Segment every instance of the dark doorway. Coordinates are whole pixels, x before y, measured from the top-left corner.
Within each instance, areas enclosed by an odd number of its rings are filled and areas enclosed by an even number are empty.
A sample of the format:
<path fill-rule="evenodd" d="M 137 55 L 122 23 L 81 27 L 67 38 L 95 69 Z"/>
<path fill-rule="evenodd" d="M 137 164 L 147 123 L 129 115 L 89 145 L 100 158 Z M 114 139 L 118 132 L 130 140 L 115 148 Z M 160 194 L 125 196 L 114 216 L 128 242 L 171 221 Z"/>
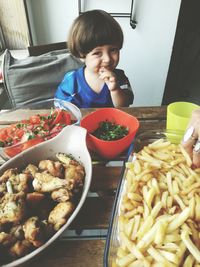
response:
<path fill-rule="evenodd" d="M 175 101 L 186 101 L 195 103 L 200 105 L 200 17 L 199 13 L 200 7 L 200 0 L 182 0 L 177 26 L 174 44 L 172 54 L 171 60 L 165 87 L 162 104 L 165 105 Z"/>

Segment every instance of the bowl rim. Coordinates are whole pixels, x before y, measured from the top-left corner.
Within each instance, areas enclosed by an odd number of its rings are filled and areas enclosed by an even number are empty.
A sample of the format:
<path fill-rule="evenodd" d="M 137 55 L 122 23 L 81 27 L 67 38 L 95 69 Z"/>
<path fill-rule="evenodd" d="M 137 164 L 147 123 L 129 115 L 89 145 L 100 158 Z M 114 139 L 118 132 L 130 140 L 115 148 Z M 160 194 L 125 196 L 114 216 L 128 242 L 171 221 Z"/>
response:
<path fill-rule="evenodd" d="M 127 139 L 132 135 L 133 135 L 138 131 L 140 124 L 139 120 L 134 116 L 120 109 L 111 107 L 106 107 L 94 111 L 86 115 L 81 119 L 80 123 L 81 127 L 85 128 L 87 131 L 87 134 L 91 137 L 96 141 L 98 141 L 102 143 L 103 144 L 108 143 L 110 144 L 122 141 L 123 140 Z M 91 116 L 96 113 L 102 113 L 100 112 L 105 111 L 107 110 L 112 110 L 118 113 L 122 113 L 127 116 L 134 119 L 136 124 L 136 126 L 133 132 L 127 132 L 129 133 L 125 136 L 119 139 L 115 140 L 108 141 L 100 139 L 95 136 L 90 132 L 82 125 L 82 121 L 83 122 Z M 127 125 L 126 127 L 128 127 Z"/>
<path fill-rule="evenodd" d="M 70 107 L 74 108 L 78 114 L 79 118 L 76 120 L 79 120 L 79 123 L 82 118 L 82 114 L 80 110 L 77 106 L 70 102 L 65 100 L 52 97 L 53 98 L 45 98 L 39 99 L 35 98 L 31 100 L 29 100 L 25 102 L 22 103 L 24 104 L 19 104 L 19 105 L 10 109 L 5 110 L 1 111 L 0 115 L 3 114 L 8 113 L 21 109 L 26 108 L 30 106 L 30 107 L 36 104 L 39 104 L 37 105 L 44 103 L 44 102 L 47 103 L 52 101 L 53 103 L 53 100 L 55 105 L 55 101 L 59 102 L 60 103 L 64 106 L 63 104 L 67 104 Z M 69 110 L 72 112 L 70 109 Z"/>

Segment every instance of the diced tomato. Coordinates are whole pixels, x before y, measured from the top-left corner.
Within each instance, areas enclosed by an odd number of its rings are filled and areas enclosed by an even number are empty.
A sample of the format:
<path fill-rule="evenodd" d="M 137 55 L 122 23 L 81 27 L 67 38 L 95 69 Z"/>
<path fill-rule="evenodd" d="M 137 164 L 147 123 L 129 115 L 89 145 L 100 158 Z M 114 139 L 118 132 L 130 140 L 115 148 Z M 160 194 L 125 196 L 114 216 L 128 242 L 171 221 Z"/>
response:
<path fill-rule="evenodd" d="M 20 123 L 24 124 L 28 124 L 29 122 L 29 120 L 21 120 Z"/>
<path fill-rule="evenodd" d="M 55 118 L 52 122 L 51 125 L 53 125 L 53 126 L 58 123 L 59 123 L 62 118 L 62 113 L 60 109 L 56 109 L 52 115 L 56 117 Z"/>
<path fill-rule="evenodd" d="M 22 151 L 22 148 L 20 143 L 19 145 L 18 145 L 11 147 L 6 147 L 5 146 L 4 151 L 9 157 L 13 157 Z"/>
<path fill-rule="evenodd" d="M 44 130 L 49 131 L 50 129 L 50 127 L 48 123 L 44 123 L 43 128 Z"/>
<path fill-rule="evenodd" d="M 50 135 L 54 133 L 58 133 L 64 128 L 60 125 L 56 125 L 51 129 L 50 134 Z"/>
<path fill-rule="evenodd" d="M 40 115 L 34 115 L 29 118 L 31 119 L 29 119 L 31 124 L 40 124 L 41 118 L 40 120 Z"/>
<path fill-rule="evenodd" d="M 27 127 L 27 129 L 31 131 L 32 130 L 34 129 L 35 125 L 31 124 L 28 124 Z"/>
<path fill-rule="evenodd" d="M 71 124 L 71 118 L 70 114 L 66 111 L 60 109 L 56 109 L 55 112 L 56 114 L 57 112 L 57 114 L 53 122 L 52 121 L 52 125 L 58 124 L 58 123 L 67 125 Z"/>
<path fill-rule="evenodd" d="M 15 136 L 15 132 L 16 130 L 15 125 L 11 125 L 10 127 L 7 127 L 7 136 L 13 138 Z"/>
<path fill-rule="evenodd" d="M 36 138 L 32 139 L 31 139 L 22 144 L 22 151 L 27 149 L 31 147 L 44 141 L 43 138 L 39 137 Z"/>
<path fill-rule="evenodd" d="M 0 129 L 0 140 L 4 142 L 7 138 L 8 137 L 7 132 L 7 128 L 2 128 L 4 129 Z"/>
<path fill-rule="evenodd" d="M 16 129 L 15 133 L 17 137 L 21 139 L 25 132 L 24 129 Z"/>
<path fill-rule="evenodd" d="M 65 111 L 63 111 L 63 116 L 64 124 L 69 125 L 71 124 L 71 117 L 69 113 Z"/>

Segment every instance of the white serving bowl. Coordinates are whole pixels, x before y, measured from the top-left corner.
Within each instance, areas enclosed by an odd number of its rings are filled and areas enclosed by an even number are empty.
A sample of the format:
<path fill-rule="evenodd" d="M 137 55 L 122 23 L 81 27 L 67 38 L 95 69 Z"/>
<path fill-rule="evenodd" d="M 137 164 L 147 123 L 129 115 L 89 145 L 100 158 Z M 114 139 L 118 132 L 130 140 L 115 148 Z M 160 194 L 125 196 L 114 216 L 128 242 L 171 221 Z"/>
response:
<path fill-rule="evenodd" d="M 79 108 L 73 104 L 67 101 L 59 99 L 53 98 L 44 99 L 39 101 L 35 100 L 29 101 L 22 105 L 16 108 L 0 113 L 0 122 L 5 125 L 8 121 L 10 125 L 5 127 L 1 127 L 0 132 L 0 143 L 2 138 L 1 131 L 9 131 L 9 134 L 6 134 L 7 138 L 12 137 L 11 139 L 17 138 L 19 137 L 17 133 L 18 129 L 20 132 L 21 128 L 17 129 L 12 133 L 8 130 L 14 126 L 14 128 L 20 128 L 16 126 L 19 122 L 28 121 L 27 125 L 35 125 L 30 123 L 30 118 L 39 115 L 46 115 L 46 117 L 51 115 L 53 110 L 63 111 L 69 115 L 71 120 L 68 124 L 73 125 L 79 125 L 82 116 L 81 112 Z M 51 136 L 56 134 L 60 132 L 60 130 L 55 130 L 56 125 L 58 125 L 58 121 L 51 124 L 50 128 L 49 133 L 44 136 L 38 138 L 38 137 L 31 138 L 31 140 L 24 134 L 25 139 L 21 137 L 21 142 L 20 140 L 15 143 L 11 145 L 2 146 L 0 145 L 0 155 L 5 161 L 31 146 L 35 145 L 37 143 L 45 141 L 47 139 L 51 139 Z M 3 133 L 4 138 L 2 140 L 6 138 Z M 54 130 L 53 134 L 50 133 Z M 28 133 L 28 130 L 24 131 Z"/>
<path fill-rule="evenodd" d="M 22 169 L 30 163 L 34 164 L 38 163 L 41 159 L 53 159 L 56 153 L 60 152 L 62 153 L 71 154 L 74 158 L 82 163 L 85 169 L 85 177 L 83 189 L 79 202 L 76 207 L 69 219 L 46 243 L 25 256 L 11 262 L 2 266 L 7 267 L 12 267 L 17 266 L 28 261 L 33 258 L 55 241 L 72 222 L 80 210 L 84 203 L 90 186 L 92 175 L 92 163 L 90 155 L 87 149 L 86 142 L 86 130 L 79 126 L 74 125 L 70 125 L 65 127 L 57 136 L 49 140 L 39 144 L 26 150 L 14 157 L 10 159 L 4 164 L 0 168 L 0 177 L 4 171 L 10 168 L 17 168 Z"/>

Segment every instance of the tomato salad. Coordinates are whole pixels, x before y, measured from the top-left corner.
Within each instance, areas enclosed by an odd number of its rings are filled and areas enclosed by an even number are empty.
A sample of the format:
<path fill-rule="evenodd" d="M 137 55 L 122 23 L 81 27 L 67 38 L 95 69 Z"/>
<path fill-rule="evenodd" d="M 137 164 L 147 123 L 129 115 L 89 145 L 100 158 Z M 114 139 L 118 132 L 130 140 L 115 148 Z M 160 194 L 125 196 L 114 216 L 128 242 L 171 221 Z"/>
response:
<path fill-rule="evenodd" d="M 67 111 L 60 109 L 52 109 L 50 114 L 36 114 L 30 117 L 29 119 L 18 122 L 0 130 L 0 147 L 3 147 L 4 151 L 7 155 L 7 156 L 12 157 L 16 155 L 26 149 L 44 141 L 50 139 L 55 136 L 66 126 L 72 124 L 71 115 Z"/>

